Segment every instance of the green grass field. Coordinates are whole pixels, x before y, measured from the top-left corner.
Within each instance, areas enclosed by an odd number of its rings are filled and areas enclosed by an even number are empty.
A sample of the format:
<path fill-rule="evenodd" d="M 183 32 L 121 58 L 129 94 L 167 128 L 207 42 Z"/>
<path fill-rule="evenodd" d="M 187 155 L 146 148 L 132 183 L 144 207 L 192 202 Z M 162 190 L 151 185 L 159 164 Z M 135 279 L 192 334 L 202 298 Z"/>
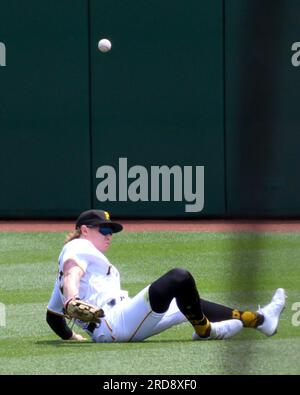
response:
<path fill-rule="evenodd" d="M 123 289 L 127 289 L 131 296 L 172 267 L 185 267 L 194 274 L 201 294 L 206 299 L 238 307 L 256 309 L 258 304 L 263 305 L 269 301 L 276 287 L 284 287 L 288 293 L 287 306 L 283 313 L 276 336 L 268 338 L 255 330 L 245 329 L 234 338 L 224 341 L 192 342 L 191 337 L 193 330 L 188 323 L 173 328 L 142 343 L 120 344 L 96 344 L 89 341 L 82 343 L 62 341 L 55 336 L 45 322 L 45 310 L 56 276 L 58 256 L 66 233 L 0 233 L 0 259 L 1 277 L 0 301 L 6 310 L 6 326 L 0 326 L 0 374 L 73 374 L 77 372 L 89 374 L 111 375 L 120 374 L 160 374 L 164 375 L 175 374 L 300 374 L 300 326 L 292 326 L 292 305 L 300 300 L 300 233 L 204 233 L 158 232 L 125 233 L 114 236 L 114 241 L 107 255 L 120 271 Z"/>

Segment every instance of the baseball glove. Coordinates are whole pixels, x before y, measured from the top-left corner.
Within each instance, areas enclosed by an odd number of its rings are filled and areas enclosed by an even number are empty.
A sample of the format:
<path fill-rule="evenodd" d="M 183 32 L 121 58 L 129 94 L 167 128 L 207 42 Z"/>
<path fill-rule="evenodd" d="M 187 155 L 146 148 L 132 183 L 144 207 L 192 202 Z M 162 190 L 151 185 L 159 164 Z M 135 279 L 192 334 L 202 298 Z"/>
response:
<path fill-rule="evenodd" d="M 74 318 L 85 322 L 91 322 L 98 323 L 101 321 L 100 318 L 105 316 L 103 310 L 97 307 L 82 300 L 78 299 L 71 299 L 65 303 L 65 311 L 66 315 L 70 318 Z"/>

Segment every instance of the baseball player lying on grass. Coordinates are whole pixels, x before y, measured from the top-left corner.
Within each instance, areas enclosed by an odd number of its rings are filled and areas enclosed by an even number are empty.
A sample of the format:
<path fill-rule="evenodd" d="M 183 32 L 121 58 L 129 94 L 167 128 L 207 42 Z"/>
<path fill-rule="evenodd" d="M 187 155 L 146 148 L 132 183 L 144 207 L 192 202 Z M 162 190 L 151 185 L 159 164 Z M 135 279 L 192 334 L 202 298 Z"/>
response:
<path fill-rule="evenodd" d="M 54 332 L 64 340 L 85 340 L 82 336 L 74 332 L 68 327 L 65 317 L 73 319 L 96 342 L 126 342 L 141 341 L 178 324 L 189 321 L 194 329 L 193 340 L 225 339 L 234 336 L 244 327 L 255 328 L 268 336 L 275 334 L 281 313 L 285 304 L 285 291 L 281 288 L 277 289 L 270 303 L 257 311 L 241 311 L 200 299 L 194 279 L 188 271 L 175 268 L 166 273 L 141 291 L 133 298 L 129 298 L 127 292 L 121 290 L 119 272 L 104 255 L 112 239 L 112 234 L 122 230 L 122 225 L 111 221 L 108 212 L 99 210 L 89 210 L 80 214 L 76 222 L 76 230 L 68 236 L 59 258 L 59 272 L 47 311 L 47 322 Z"/>

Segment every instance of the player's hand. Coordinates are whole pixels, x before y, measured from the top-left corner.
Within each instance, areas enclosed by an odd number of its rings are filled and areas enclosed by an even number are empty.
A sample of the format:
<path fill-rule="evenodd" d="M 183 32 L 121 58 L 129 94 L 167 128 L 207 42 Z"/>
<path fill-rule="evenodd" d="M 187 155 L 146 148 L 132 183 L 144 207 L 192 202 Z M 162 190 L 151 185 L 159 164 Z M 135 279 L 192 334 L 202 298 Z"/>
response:
<path fill-rule="evenodd" d="M 82 336 L 81 335 L 74 332 L 73 331 L 73 335 L 68 340 L 83 341 L 88 340 Z"/>

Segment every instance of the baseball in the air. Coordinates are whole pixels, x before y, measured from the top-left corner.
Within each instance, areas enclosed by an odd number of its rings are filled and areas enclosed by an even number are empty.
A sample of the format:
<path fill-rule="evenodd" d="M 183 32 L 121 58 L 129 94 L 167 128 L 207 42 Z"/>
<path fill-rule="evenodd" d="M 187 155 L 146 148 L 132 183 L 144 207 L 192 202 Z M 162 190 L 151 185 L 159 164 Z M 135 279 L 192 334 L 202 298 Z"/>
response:
<path fill-rule="evenodd" d="M 107 39 L 101 39 L 98 44 L 98 49 L 102 52 L 104 53 L 110 51 L 111 47 L 112 46 L 110 41 Z"/>

